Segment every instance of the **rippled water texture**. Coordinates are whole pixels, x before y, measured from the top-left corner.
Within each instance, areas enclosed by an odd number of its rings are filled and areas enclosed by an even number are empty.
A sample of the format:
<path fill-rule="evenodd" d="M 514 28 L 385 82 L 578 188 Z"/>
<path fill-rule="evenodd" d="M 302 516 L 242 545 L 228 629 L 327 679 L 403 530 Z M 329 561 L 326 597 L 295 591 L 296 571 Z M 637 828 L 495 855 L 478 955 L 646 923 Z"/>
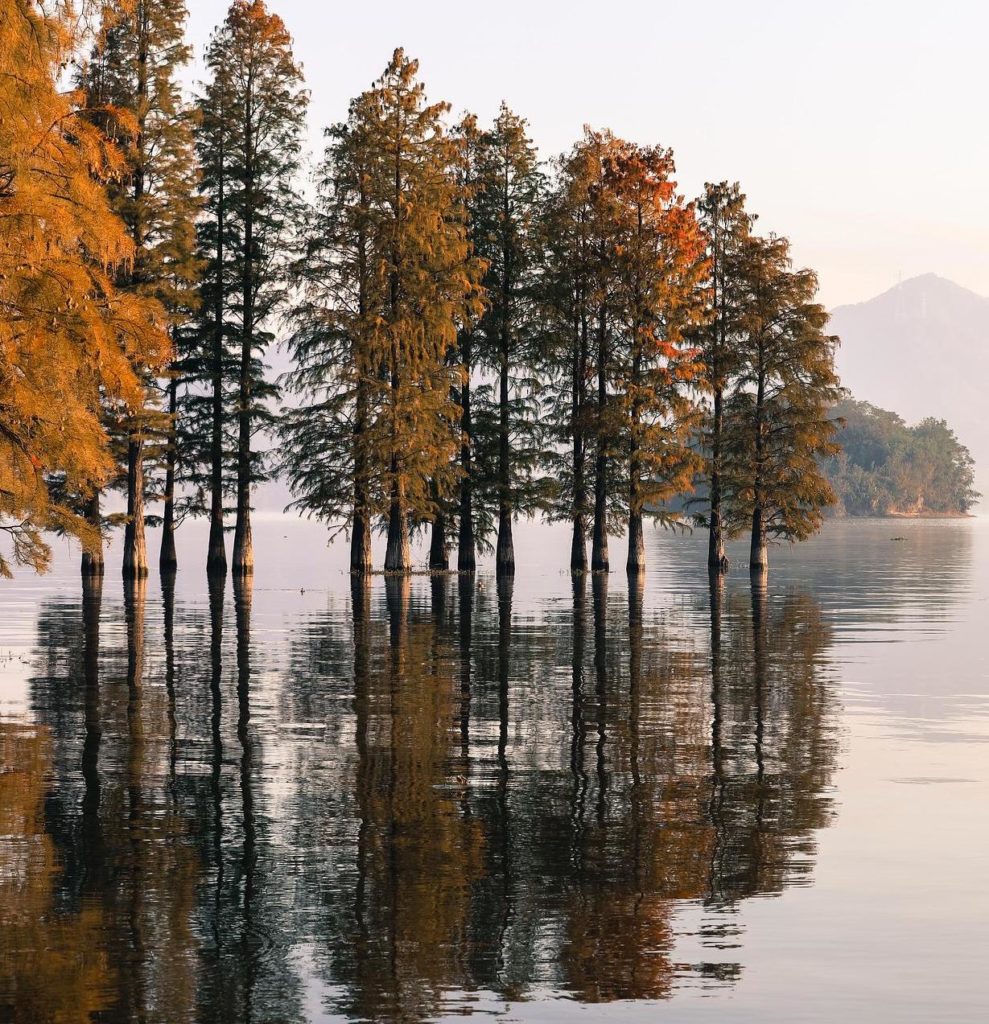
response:
<path fill-rule="evenodd" d="M 183 530 L 179 580 L 125 591 L 113 560 L 102 588 L 81 590 L 75 556 L 62 552 L 53 577 L 0 583 L 0 1021 L 413 1021 L 488 1015 L 519 1021 L 983 1021 L 989 947 L 989 680 L 989 521 L 832 523 L 819 539 L 777 554 L 767 593 L 753 593 L 743 567 L 712 593 L 704 564 L 704 537 L 648 536 L 650 575 L 630 591 L 624 573 L 571 581 L 566 530 L 532 525 L 517 532 L 519 574 L 513 586 L 498 586 L 491 575 L 350 583 L 342 544 L 329 548 L 317 527 L 276 518 L 256 524 L 259 571 L 252 588 L 208 590 L 201 566 L 205 535 Z"/>

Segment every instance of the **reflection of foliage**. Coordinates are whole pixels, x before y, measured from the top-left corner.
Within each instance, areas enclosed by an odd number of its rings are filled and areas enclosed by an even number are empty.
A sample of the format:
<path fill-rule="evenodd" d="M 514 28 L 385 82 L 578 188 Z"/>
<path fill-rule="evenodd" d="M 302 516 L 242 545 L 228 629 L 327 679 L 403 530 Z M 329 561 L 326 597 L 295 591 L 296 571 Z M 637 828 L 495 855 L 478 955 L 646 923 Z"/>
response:
<path fill-rule="evenodd" d="M 832 811 L 827 793 L 837 754 L 834 726 L 835 703 L 823 672 L 822 657 L 831 641 L 830 629 L 817 604 L 804 595 L 790 595 L 777 605 L 769 605 L 757 589 L 748 615 L 746 595 L 733 594 L 723 615 L 727 629 L 722 631 L 713 665 L 717 729 L 712 753 L 716 777 L 710 812 L 718 840 L 712 871 L 711 900 L 728 903 L 755 892 L 773 894 L 798 881 L 812 869 L 813 833 L 829 824 Z"/>
<path fill-rule="evenodd" d="M 435 1011 L 444 990 L 466 983 L 451 952 L 464 932 L 469 910 L 470 884 L 480 871 L 482 839 L 479 824 L 462 815 L 455 790 L 447 781 L 456 738 L 453 728 L 458 685 L 454 652 L 438 638 L 434 622 L 408 621 L 408 580 L 390 580 L 390 646 L 381 621 L 368 623 L 356 635 L 358 645 L 368 644 L 361 663 L 367 672 L 356 679 L 356 723 L 358 732 L 357 799 L 361 822 L 355 914 L 358 924 L 353 965 L 359 992 L 353 1010 L 370 1019 L 426 1016 Z"/>
<path fill-rule="evenodd" d="M 0 933 L 4 955 L 0 956 L 0 1019 L 39 1022 L 89 1022 L 105 1005 L 116 976 L 101 941 L 107 924 L 102 907 L 91 903 L 78 912 L 60 913 L 55 902 L 59 865 L 53 841 L 46 832 L 44 808 L 51 765 L 51 743 L 46 729 L 22 728 L 0 723 L 0 894 Z"/>
<path fill-rule="evenodd" d="M 52 601 L 40 613 L 39 670 L 31 685 L 37 715 L 51 733 L 52 789 L 32 827 L 51 847 L 47 904 L 34 933 L 7 930 L 18 952 L 42 943 L 72 950 L 76 933 L 56 930 L 91 909 L 98 915 L 79 943 L 105 952 L 105 989 L 90 1005 L 135 1018 L 167 999 L 176 1020 L 303 1019 L 299 970 L 316 972 L 327 985 L 328 1010 L 369 1020 L 421 1020 L 447 1012 L 452 993 L 490 992 L 505 1000 L 525 1000 L 548 985 L 588 1002 L 670 997 L 687 974 L 706 986 L 732 985 L 743 965 L 719 940 L 738 933 L 737 904 L 806 881 L 813 864 L 816 832 L 830 821 L 829 785 L 835 762 L 834 705 L 826 666 L 831 632 L 815 601 L 797 593 L 769 601 L 744 591 L 713 594 L 710 624 L 690 605 L 644 613 L 641 593 L 608 592 L 604 576 L 576 580 L 573 600 L 535 614 L 515 607 L 510 584 L 484 590 L 465 576 L 459 580 L 357 582 L 348 609 L 337 598 L 293 629 L 286 659 L 251 635 L 251 593 L 239 587 L 233 609 L 218 588 L 208 605 L 180 605 L 145 603 L 140 590 L 109 606 Z M 701 916 L 702 960 L 685 963 L 679 945 L 685 906 Z"/>
<path fill-rule="evenodd" d="M 845 514 L 856 516 L 929 513 L 963 513 L 968 511 L 980 495 L 974 490 L 974 461 L 945 421 L 929 418 L 910 428 L 898 415 L 862 402 L 847 400 L 836 405 L 833 415 L 845 421 L 838 438 L 843 451 L 825 464 Z"/>

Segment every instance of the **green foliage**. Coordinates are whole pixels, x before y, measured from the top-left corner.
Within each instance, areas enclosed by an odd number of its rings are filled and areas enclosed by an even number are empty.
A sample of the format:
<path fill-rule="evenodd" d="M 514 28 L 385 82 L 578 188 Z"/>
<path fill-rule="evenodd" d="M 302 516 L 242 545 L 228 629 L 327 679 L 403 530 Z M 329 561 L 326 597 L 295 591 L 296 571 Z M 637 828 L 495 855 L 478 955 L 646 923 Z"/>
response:
<path fill-rule="evenodd" d="M 726 521 L 736 531 L 745 523 L 752 523 L 754 564 L 764 553 L 766 539 L 803 540 L 819 528 L 823 509 L 835 502 L 835 496 L 820 467 L 820 460 L 838 451 L 834 441 L 836 427 L 828 412 L 842 394 L 832 361 L 836 339 L 825 334 L 828 317 L 823 307 L 814 301 L 818 283 L 812 271 L 791 269 L 788 240 L 771 235 L 765 238 L 750 235 L 742 246 L 739 279 L 743 292 L 739 325 L 741 367 L 726 408 Z"/>
<path fill-rule="evenodd" d="M 697 202 L 700 222 L 706 241 L 708 277 L 705 281 L 707 315 L 689 335 L 702 365 L 706 392 L 700 436 L 700 449 L 704 459 L 703 481 L 706 485 L 692 502 L 695 521 L 711 530 L 709 561 L 713 565 L 722 564 L 726 558 L 724 546 L 725 532 L 723 497 L 725 467 L 725 403 L 743 368 L 741 328 L 745 292 L 742 258 L 755 218 L 745 210 L 745 198 L 737 183 L 706 183 L 704 193 Z"/>
<path fill-rule="evenodd" d="M 837 438 L 842 450 L 823 464 L 838 497 L 838 509 L 850 516 L 902 514 L 959 514 L 968 512 L 979 496 L 974 489 L 973 458 L 944 420 L 929 418 L 910 428 L 895 414 L 863 402 L 846 399 L 833 408 L 833 418 L 841 425 Z"/>
<path fill-rule="evenodd" d="M 536 330 L 534 311 L 540 250 L 535 226 L 545 186 L 536 150 L 527 134 L 527 123 L 503 104 L 492 127 L 479 135 L 474 153 L 475 168 L 469 206 L 470 237 L 475 255 L 487 265 L 483 281 L 487 304 L 475 334 L 473 364 L 486 376 L 483 385 L 474 391 L 472 438 L 475 462 L 474 497 L 480 508 L 493 510 L 482 519 L 494 518 L 494 509 L 503 515 L 531 515 L 547 505 L 548 481 L 542 476 L 543 446 L 538 414 L 538 380 L 534 377 Z"/>
<path fill-rule="evenodd" d="M 458 475 L 459 411 L 451 395 L 464 376 L 448 357 L 456 347 L 458 327 L 480 311 L 480 261 L 471 257 L 466 234 L 466 193 L 456 173 L 463 149 L 460 140 L 444 131 L 445 104 L 427 104 L 417 65 L 398 50 L 378 83 L 353 101 L 347 123 L 332 129 L 307 247 L 311 263 L 303 275 L 307 298 L 297 313 L 293 349 L 300 364 L 291 381 L 304 398 L 298 413 L 290 414 L 286 426 L 286 465 L 301 508 L 320 516 L 364 519 L 387 508 L 396 569 L 408 569 L 407 532 L 411 524 L 435 515 L 438 496 L 452 495 Z M 329 476 L 340 473 L 357 485 L 351 495 Z M 314 420 L 321 419 L 326 433 L 319 441 Z M 307 465 L 313 459 L 325 460 L 322 468 Z"/>
<path fill-rule="evenodd" d="M 556 179 L 542 223 L 544 251 L 542 290 L 544 401 L 556 448 L 549 458 L 559 483 L 553 515 L 574 521 L 577 535 L 590 511 L 590 487 L 593 474 L 596 549 L 606 531 L 621 532 L 646 511 L 661 515 L 661 502 L 686 486 L 694 458 L 687 441 L 696 410 L 699 367 L 686 332 L 702 316 L 703 241 L 692 206 L 677 195 L 672 154 L 663 148 L 636 146 L 606 133 L 586 132 L 584 139 L 556 164 Z"/>
<path fill-rule="evenodd" d="M 200 122 L 197 140 L 202 170 L 203 217 L 200 222 L 200 248 L 204 264 L 200 331 L 186 350 L 181 369 L 186 384 L 182 398 L 184 479 L 196 495 L 220 486 L 224 495 L 237 492 L 238 523 L 248 517 L 251 486 L 269 477 L 269 458 L 256 442 L 275 428 L 278 387 L 268 374 L 264 358 L 273 341 L 275 321 L 285 306 L 291 284 L 289 272 L 303 209 L 295 188 L 308 99 L 285 25 L 259 0 L 235 0 L 207 49 L 206 64 L 210 77 L 199 102 Z M 204 499 L 193 504 L 192 511 L 205 512 Z"/>
<path fill-rule="evenodd" d="M 119 272 L 120 284 L 136 294 L 159 301 L 166 313 L 174 342 L 193 316 L 198 300 L 196 289 L 200 267 L 196 254 L 195 221 L 200 207 L 195 193 L 198 172 L 194 146 L 195 111 L 183 100 L 178 74 L 191 57 L 191 48 L 185 42 L 186 4 L 169 0 L 139 0 L 131 5 L 106 7 L 96 44 L 80 76 L 80 87 L 85 91 L 90 117 L 119 144 L 125 159 L 124 171 L 107 190 L 114 209 L 125 223 L 134 247 L 134 259 Z M 174 365 L 162 381 L 150 367 L 135 367 L 144 377 L 145 399 L 142 406 L 107 403 L 106 422 L 119 468 L 116 483 L 128 492 L 128 546 L 134 531 L 142 532 L 135 518 L 143 515 L 145 496 L 153 500 L 161 496 L 163 464 L 174 458 L 173 421 L 163 394 L 173 385 Z"/>

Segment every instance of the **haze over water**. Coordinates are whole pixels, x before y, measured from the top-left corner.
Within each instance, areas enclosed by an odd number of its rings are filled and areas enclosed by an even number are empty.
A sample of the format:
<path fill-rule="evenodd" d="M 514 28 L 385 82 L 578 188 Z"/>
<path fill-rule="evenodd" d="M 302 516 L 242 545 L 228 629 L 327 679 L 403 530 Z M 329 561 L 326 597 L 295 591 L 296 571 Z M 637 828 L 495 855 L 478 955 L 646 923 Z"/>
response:
<path fill-rule="evenodd" d="M 251 591 L 209 593 L 201 563 L 205 539 L 195 526 L 180 531 L 180 573 L 173 591 L 154 578 L 126 600 L 113 549 L 102 591 L 82 595 L 75 553 L 61 553 L 54 575 L 0 585 L 0 1020 L 325 1021 L 456 1019 L 468 1012 L 517 1020 L 823 1021 L 845 1020 L 974 1021 L 987 1006 L 989 665 L 984 640 L 989 583 L 989 520 L 834 522 L 804 546 L 775 550 L 767 594 L 751 593 L 742 550 L 722 593 L 709 591 L 705 537 L 646 532 L 650 574 L 631 594 L 624 572 L 571 582 L 565 528 L 519 526 L 515 586 L 498 588 L 493 575 L 374 581 L 353 592 L 343 544 L 326 549 L 323 529 L 291 519 L 267 518 L 255 524 L 259 566 Z"/>

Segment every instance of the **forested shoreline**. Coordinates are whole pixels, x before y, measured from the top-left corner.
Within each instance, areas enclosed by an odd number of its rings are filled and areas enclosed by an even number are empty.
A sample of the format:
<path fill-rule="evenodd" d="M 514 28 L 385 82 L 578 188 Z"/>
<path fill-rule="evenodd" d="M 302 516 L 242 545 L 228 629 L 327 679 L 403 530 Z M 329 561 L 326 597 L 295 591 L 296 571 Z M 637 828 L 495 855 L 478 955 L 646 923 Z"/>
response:
<path fill-rule="evenodd" d="M 824 463 L 824 469 L 835 491 L 837 500 L 831 513 L 853 517 L 882 516 L 893 518 L 952 517 L 968 515 L 980 496 L 974 487 L 974 463 L 970 454 L 945 421 L 929 417 L 910 427 L 896 413 L 881 409 L 866 402 L 845 399 L 834 408 L 833 416 L 839 424 L 838 440 L 842 449 Z"/>
<path fill-rule="evenodd" d="M 759 232 L 738 183 L 709 184 L 696 200 L 679 193 L 673 151 L 589 128 L 568 152 L 549 160 L 539 154 L 523 117 L 504 106 L 489 126 L 427 98 L 416 61 L 398 49 L 374 84 L 351 100 L 346 118 L 328 129 L 310 200 L 301 187 L 308 92 L 285 25 L 261 0 L 235 0 L 205 51 L 205 80 L 190 97 L 179 84 L 190 55 L 181 0 L 49 5 L 13 0 L 1 22 L 0 61 L 17 60 L 19 73 L 0 76 L 3 134 L 0 161 L 0 445 L 0 527 L 13 538 L 14 562 L 44 569 L 50 556 L 42 532 L 56 530 L 81 540 L 84 574 L 101 575 L 107 531 L 122 527 L 126 577 L 147 576 L 146 523 L 163 525 L 159 565 L 166 575 L 178 567 L 173 533 L 191 516 L 209 518 L 208 573 L 250 576 L 255 565 L 250 511 L 254 487 L 276 475 L 288 480 L 297 510 L 349 535 L 353 573 L 371 573 L 371 534 L 387 534 L 385 572 L 411 572 L 410 537 L 428 532 L 431 570 L 473 572 L 478 552 L 494 551 L 499 575 L 516 573 L 512 526 L 520 517 L 541 516 L 571 525 L 571 571 L 609 571 L 608 537 L 629 535 L 628 572 L 644 571 L 644 521 L 699 524 L 710 532 L 709 567 L 726 569 L 725 539 L 749 533 L 751 571 L 764 574 L 771 542 L 809 537 L 837 498 L 821 465 L 838 454 L 832 408 L 842 395 L 814 271 L 793 267 L 787 238 Z M 275 344 L 287 344 L 293 369 L 275 380 L 265 362 Z M 110 490 L 126 495 L 126 515 L 105 515 Z M 685 517 L 673 511 L 672 499 L 697 487 Z"/>

